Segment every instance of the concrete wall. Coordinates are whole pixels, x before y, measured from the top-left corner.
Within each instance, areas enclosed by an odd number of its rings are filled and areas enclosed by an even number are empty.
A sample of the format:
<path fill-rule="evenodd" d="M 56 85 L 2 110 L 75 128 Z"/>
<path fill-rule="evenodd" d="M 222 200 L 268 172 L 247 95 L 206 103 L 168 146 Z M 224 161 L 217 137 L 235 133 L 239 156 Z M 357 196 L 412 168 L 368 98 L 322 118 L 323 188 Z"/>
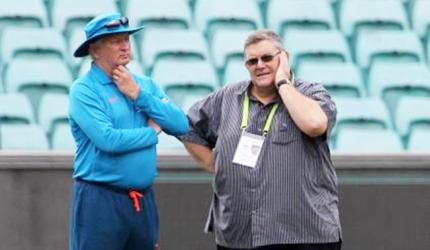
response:
<path fill-rule="evenodd" d="M 339 178 L 340 204 L 341 221 L 344 235 L 343 250 L 361 250 L 365 249 L 382 250 L 430 249 L 430 155 L 359 156 L 335 155 L 334 160 Z M 71 181 L 71 169 L 72 155 L 67 153 L 51 153 L 41 154 L 0 152 L 0 250 L 60 250 L 67 249 Z M 211 196 L 211 176 L 201 170 L 185 153 L 160 155 L 159 160 L 160 175 L 155 186 L 160 215 L 160 239 L 163 250 L 214 250 L 213 235 L 202 233 Z"/>

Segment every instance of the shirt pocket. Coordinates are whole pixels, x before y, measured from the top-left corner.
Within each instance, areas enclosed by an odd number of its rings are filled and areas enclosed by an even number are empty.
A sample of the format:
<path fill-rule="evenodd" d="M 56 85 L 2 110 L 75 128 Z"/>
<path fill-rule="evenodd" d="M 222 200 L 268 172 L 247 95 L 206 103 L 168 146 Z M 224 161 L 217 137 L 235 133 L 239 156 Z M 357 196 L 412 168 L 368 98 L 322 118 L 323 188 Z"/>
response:
<path fill-rule="evenodd" d="M 292 122 L 292 121 L 287 122 L 289 123 L 284 123 L 281 127 L 275 130 L 272 138 L 271 141 L 276 144 L 288 144 L 298 140 L 301 138 L 301 132 Z"/>

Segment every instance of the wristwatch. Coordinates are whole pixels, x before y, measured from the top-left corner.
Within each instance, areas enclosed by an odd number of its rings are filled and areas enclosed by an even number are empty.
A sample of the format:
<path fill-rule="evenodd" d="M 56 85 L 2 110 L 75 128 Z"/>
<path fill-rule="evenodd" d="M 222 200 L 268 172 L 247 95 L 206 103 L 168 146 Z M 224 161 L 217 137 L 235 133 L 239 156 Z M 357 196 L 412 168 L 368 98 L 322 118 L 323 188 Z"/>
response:
<path fill-rule="evenodd" d="M 285 84 L 289 84 L 290 86 L 291 83 L 292 82 L 286 79 L 283 79 L 281 80 L 276 83 L 276 87 L 279 89 L 281 85 Z"/>

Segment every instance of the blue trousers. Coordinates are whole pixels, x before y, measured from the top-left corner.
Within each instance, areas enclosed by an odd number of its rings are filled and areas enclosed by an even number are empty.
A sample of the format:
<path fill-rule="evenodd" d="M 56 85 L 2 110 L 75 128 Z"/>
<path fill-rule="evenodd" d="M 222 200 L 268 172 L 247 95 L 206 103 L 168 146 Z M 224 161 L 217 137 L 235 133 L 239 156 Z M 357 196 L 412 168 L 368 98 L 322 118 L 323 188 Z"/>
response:
<path fill-rule="evenodd" d="M 89 182 L 77 181 L 74 183 L 73 192 L 70 231 L 70 242 L 69 246 L 70 250 L 153 250 L 158 248 L 156 246 L 158 238 L 158 215 L 152 187 L 142 192 L 143 196 L 135 200 L 131 199 L 127 191 L 116 190 L 108 186 L 99 185 Z M 139 206 L 140 211 L 136 211 L 136 206 Z"/>

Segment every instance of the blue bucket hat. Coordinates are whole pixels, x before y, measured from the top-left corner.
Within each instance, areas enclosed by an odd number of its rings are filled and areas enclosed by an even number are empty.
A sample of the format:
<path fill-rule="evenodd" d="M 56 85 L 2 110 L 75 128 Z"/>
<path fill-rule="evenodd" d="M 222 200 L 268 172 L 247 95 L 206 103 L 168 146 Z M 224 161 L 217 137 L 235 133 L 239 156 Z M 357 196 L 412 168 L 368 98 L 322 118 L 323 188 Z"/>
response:
<path fill-rule="evenodd" d="M 88 50 L 91 43 L 104 36 L 119 33 L 127 33 L 131 34 L 140 30 L 144 28 L 143 26 L 132 28 L 128 27 L 129 22 L 127 17 L 122 16 L 118 13 L 110 13 L 97 16 L 90 21 L 89 21 L 85 27 L 86 39 L 76 50 L 74 53 L 74 57 L 83 57 L 89 54 Z"/>

